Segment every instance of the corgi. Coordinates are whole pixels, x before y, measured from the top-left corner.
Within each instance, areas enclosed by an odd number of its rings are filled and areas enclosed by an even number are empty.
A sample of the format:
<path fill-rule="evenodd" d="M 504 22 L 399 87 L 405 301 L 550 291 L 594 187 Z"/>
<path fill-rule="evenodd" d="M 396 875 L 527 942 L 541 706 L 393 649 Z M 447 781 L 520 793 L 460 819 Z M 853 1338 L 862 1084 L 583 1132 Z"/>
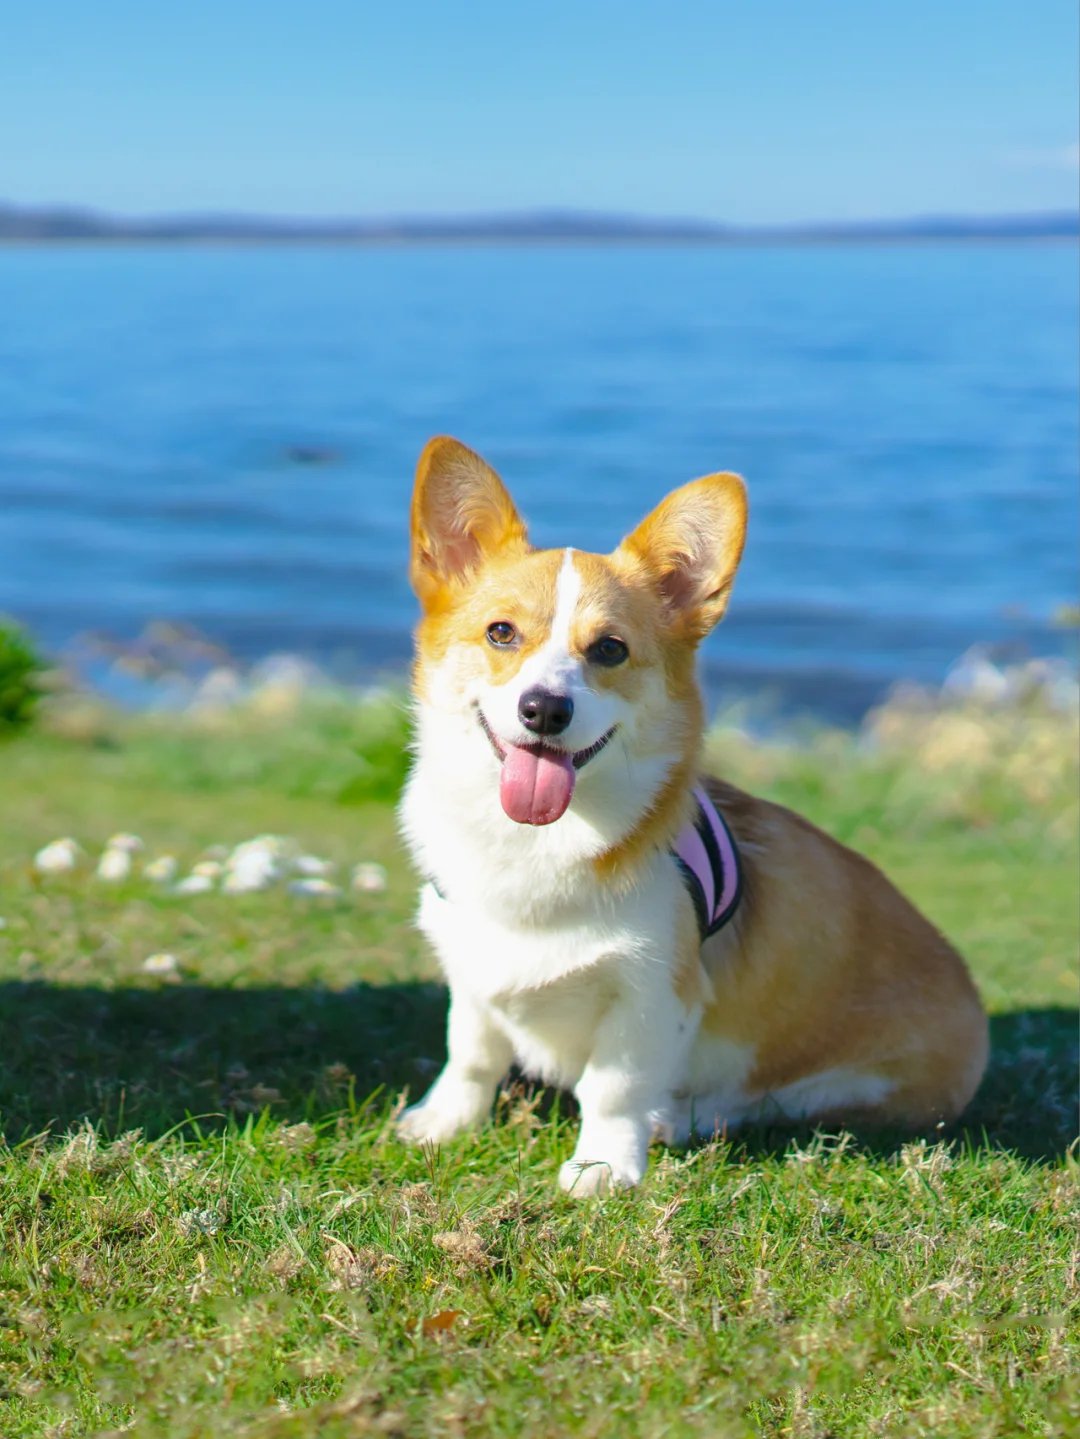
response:
<path fill-rule="evenodd" d="M 402 1112 L 397 1131 L 406 1142 L 438 1145 L 488 1119 L 497 1087 L 514 1060 L 529 1074 L 575 1093 L 582 1117 L 575 1151 L 559 1172 L 561 1188 L 582 1196 L 641 1181 L 651 1138 L 677 1145 L 754 1121 L 875 1122 L 919 1127 L 958 1116 L 977 1088 L 988 1056 L 987 1021 L 960 955 L 873 865 L 794 813 L 701 772 L 703 705 L 695 674 L 696 649 L 725 613 L 744 543 L 748 500 L 738 475 L 714 473 L 675 490 L 609 555 L 532 548 L 519 513 L 499 477 L 480 456 L 450 437 L 437 437 L 419 459 L 411 513 L 411 581 L 421 605 L 414 670 L 415 758 L 400 809 L 402 831 L 423 879 L 417 922 L 436 952 L 450 989 L 447 1064 L 423 1100 Z"/>

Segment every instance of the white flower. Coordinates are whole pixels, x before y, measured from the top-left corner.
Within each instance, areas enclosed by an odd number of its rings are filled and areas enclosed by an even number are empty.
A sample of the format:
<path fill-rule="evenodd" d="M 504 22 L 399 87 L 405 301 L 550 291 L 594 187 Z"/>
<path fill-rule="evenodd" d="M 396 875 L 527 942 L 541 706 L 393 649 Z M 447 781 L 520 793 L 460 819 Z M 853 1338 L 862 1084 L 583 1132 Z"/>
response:
<path fill-rule="evenodd" d="M 178 895 L 190 895 L 210 892 L 213 888 L 213 881 L 209 876 L 192 873 L 177 884 L 173 892 Z"/>
<path fill-rule="evenodd" d="M 216 879 L 220 877 L 223 871 L 223 865 L 219 860 L 206 859 L 198 862 L 192 867 L 192 874 L 205 876 L 211 879 Z"/>
<path fill-rule="evenodd" d="M 308 897 L 337 897 L 340 893 L 340 888 L 323 878 L 314 877 L 295 880 L 288 885 L 289 894 Z"/>
<path fill-rule="evenodd" d="M 131 853 L 140 851 L 145 847 L 141 837 L 131 833 L 121 832 L 112 836 L 107 842 L 106 848 L 110 850 L 119 850 Z"/>
<path fill-rule="evenodd" d="M 226 893 L 239 893 L 260 891 L 269 887 L 279 876 L 279 867 L 273 857 L 262 851 L 247 855 L 240 863 L 230 867 L 224 879 L 223 888 Z"/>
<path fill-rule="evenodd" d="M 132 862 L 130 850 L 109 847 L 105 850 L 100 859 L 95 873 L 98 880 L 115 883 L 127 880 L 131 874 Z"/>
<path fill-rule="evenodd" d="M 146 879 L 156 883 L 169 883 L 174 879 L 178 869 L 178 862 L 174 856 L 166 854 L 144 864 L 143 874 Z"/>
<path fill-rule="evenodd" d="M 229 894 L 235 894 L 259 892 L 269 888 L 273 881 L 273 874 L 241 871 L 234 873 L 227 874 L 222 885 L 223 892 Z"/>
<path fill-rule="evenodd" d="M 160 952 L 148 956 L 142 963 L 141 968 L 144 973 L 163 976 L 177 973 L 179 968 L 176 956 L 170 953 Z"/>
<path fill-rule="evenodd" d="M 385 891 L 387 884 L 387 873 L 383 865 L 373 862 L 362 862 L 355 866 L 352 876 L 352 889 L 363 892 L 376 893 Z"/>
<path fill-rule="evenodd" d="M 332 872 L 335 866 L 332 861 L 322 859 L 316 856 L 304 854 L 297 857 L 293 862 L 295 870 L 302 875 L 314 877 L 323 877 Z"/>
<path fill-rule="evenodd" d="M 76 841 L 70 838 L 61 838 L 50 843 L 37 852 L 34 858 L 34 867 L 42 874 L 70 872 L 76 867 L 82 852 Z"/>
<path fill-rule="evenodd" d="M 269 887 L 282 873 L 281 857 L 290 842 L 276 836 L 264 835 L 237 845 L 227 859 L 225 867 L 226 874 L 222 889 L 228 893 L 255 892 Z"/>

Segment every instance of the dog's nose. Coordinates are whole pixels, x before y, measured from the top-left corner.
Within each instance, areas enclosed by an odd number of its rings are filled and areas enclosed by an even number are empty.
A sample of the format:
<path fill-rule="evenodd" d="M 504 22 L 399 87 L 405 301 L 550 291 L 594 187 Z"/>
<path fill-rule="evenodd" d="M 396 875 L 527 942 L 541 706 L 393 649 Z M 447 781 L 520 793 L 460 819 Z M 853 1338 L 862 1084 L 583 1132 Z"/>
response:
<path fill-rule="evenodd" d="M 536 687 L 525 692 L 519 700 L 518 713 L 523 725 L 532 732 L 543 735 L 559 735 L 568 727 L 573 717 L 573 700 L 568 696 Z"/>

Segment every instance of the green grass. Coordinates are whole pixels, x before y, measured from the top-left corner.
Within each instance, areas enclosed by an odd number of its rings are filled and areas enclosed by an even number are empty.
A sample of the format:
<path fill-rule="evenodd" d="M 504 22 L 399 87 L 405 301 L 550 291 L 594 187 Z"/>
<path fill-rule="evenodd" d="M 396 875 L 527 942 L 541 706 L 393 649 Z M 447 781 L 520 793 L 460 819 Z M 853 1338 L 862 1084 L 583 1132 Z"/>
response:
<path fill-rule="evenodd" d="M 370 1435 L 1058 1435 L 1079 1430 L 1080 1177 L 1076 1160 L 1076 721 L 1037 713 L 887 712 L 867 740 L 821 734 L 797 748 L 757 746 L 733 730 L 716 734 L 711 751 L 731 779 L 795 806 L 880 862 L 967 953 L 993 1018 L 991 1071 L 962 1129 L 928 1136 L 831 1136 L 761 1130 L 685 1153 L 656 1151 L 642 1189 L 584 1205 L 556 1193 L 556 1168 L 572 1147 L 572 1102 L 509 1083 L 492 1126 L 431 1156 L 399 1147 L 390 1123 L 404 1091 L 421 1092 L 442 1060 L 445 995 L 409 921 L 413 882 L 396 840 L 390 799 L 401 780 L 404 724 L 390 701 L 361 710 L 331 699 L 298 712 L 123 723 L 93 711 L 61 715 L 51 728 L 0 749 L 0 1234 L 0 1435 Z M 390 870 L 387 893 L 310 902 L 284 894 L 174 898 L 141 881 L 102 886 L 88 868 L 61 878 L 36 876 L 29 861 L 41 843 L 71 833 L 92 853 L 119 828 L 192 862 L 203 848 L 271 830 L 341 864 L 379 858 Z M 159 950 L 178 957 L 179 978 L 149 976 L 141 962 Z"/>

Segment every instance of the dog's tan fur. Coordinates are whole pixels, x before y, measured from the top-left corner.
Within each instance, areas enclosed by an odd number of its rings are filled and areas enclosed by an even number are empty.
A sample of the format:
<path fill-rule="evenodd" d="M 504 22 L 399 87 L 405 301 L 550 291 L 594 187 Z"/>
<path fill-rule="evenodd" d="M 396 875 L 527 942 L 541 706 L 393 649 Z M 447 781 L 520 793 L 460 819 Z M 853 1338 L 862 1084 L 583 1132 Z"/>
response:
<path fill-rule="evenodd" d="M 719 780 L 708 785 L 737 839 L 743 866 L 744 898 L 731 927 L 704 944 L 700 963 L 714 990 L 701 1022 L 705 1032 L 754 1047 L 756 1061 L 747 1081 L 750 1091 L 763 1096 L 824 1067 L 868 1068 L 891 1079 L 896 1087 L 874 1108 L 877 1119 L 915 1126 L 956 1117 L 970 1100 L 982 1076 L 987 1056 L 987 1023 L 973 983 L 959 954 L 874 865 L 786 808 L 746 794 Z M 841 1116 L 821 1113 L 820 1119 L 867 1117 L 848 1110 Z"/>

